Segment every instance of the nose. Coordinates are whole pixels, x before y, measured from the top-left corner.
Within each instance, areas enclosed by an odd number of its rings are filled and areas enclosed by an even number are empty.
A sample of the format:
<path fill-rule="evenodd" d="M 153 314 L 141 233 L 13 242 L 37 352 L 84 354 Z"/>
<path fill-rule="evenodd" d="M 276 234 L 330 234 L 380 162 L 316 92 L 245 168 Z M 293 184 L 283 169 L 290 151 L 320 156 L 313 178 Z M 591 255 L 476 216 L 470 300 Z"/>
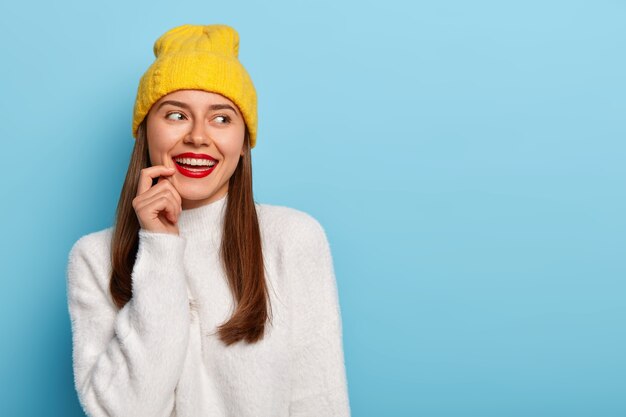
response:
<path fill-rule="evenodd" d="M 185 143 L 193 144 L 197 146 L 204 145 L 209 145 L 211 141 L 206 128 L 205 129 L 204 121 L 200 120 L 197 120 L 193 122 L 191 129 L 186 136 L 184 140 Z"/>

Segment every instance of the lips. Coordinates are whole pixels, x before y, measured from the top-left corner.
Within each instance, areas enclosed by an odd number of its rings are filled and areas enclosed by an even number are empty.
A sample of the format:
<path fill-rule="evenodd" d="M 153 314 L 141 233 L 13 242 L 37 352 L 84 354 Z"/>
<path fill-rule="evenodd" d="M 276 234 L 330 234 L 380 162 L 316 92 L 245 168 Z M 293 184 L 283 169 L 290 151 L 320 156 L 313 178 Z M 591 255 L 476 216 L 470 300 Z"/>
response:
<path fill-rule="evenodd" d="M 206 159 L 214 161 L 218 160 L 214 158 L 209 155 L 205 154 L 201 154 L 189 152 L 185 152 L 174 156 L 173 158 L 189 158 L 202 159 Z"/>
<path fill-rule="evenodd" d="M 192 178 L 202 178 L 208 176 L 215 168 L 219 162 L 218 160 L 206 154 L 201 154 L 189 152 L 185 152 L 177 155 L 172 158 L 178 171 L 185 176 Z M 215 162 L 213 166 L 208 166 L 209 161 Z"/>

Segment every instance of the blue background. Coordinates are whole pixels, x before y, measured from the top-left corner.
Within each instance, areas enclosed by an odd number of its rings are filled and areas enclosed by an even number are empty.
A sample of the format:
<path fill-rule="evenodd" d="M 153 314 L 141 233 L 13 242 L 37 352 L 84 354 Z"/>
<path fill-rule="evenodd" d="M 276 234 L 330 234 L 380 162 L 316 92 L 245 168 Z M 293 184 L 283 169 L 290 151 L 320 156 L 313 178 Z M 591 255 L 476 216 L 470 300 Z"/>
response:
<path fill-rule="evenodd" d="M 3 276 L 0 307 L 3 341 L 0 348 L 2 416 L 82 416 L 73 384 L 70 323 L 66 303 L 65 270 L 69 248 L 81 235 L 110 226 L 132 148 L 131 117 L 138 80 L 153 60 L 152 43 L 167 29 L 185 23 L 226 23 L 236 28 L 241 37 L 240 58 L 254 80 L 259 98 L 259 138 L 252 154 L 256 202 L 290 206 L 310 213 L 324 225 L 333 251 L 344 325 L 344 346 L 353 416 L 626 416 L 626 196 L 626 124 L 626 3 L 622 1 L 363 1 L 181 2 L 112 0 L 104 4 L 79 1 L 6 3 L 0 15 L 2 43 L 0 130 L 4 152 L 1 211 Z"/>

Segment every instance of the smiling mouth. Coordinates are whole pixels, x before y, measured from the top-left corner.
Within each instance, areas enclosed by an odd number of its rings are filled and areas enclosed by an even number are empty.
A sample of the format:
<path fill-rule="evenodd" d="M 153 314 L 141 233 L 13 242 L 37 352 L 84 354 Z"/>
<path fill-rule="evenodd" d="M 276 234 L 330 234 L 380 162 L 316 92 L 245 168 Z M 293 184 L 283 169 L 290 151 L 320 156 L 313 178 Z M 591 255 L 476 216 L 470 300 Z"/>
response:
<path fill-rule="evenodd" d="M 217 165 L 217 161 L 207 159 L 195 158 L 173 158 L 174 162 L 179 165 L 187 169 L 202 169 L 202 170 L 210 168 Z"/>
<path fill-rule="evenodd" d="M 201 178 L 206 176 L 210 174 L 218 164 L 218 161 L 196 158 L 172 158 L 179 172 L 184 175 L 188 177 L 195 178 Z"/>

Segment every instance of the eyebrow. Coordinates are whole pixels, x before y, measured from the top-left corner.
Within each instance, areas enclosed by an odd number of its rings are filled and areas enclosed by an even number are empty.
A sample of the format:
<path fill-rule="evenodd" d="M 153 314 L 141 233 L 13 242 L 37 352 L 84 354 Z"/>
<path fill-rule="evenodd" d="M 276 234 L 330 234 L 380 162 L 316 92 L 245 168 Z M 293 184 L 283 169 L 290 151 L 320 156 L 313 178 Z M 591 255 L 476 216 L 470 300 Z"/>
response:
<path fill-rule="evenodd" d="M 190 107 L 186 103 L 174 100 L 167 100 L 162 102 L 161 102 L 157 109 L 157 110 L 161 108 L 163 106 L 167 104 L 169 104 L 180 107 L 190 110 Z M 209 110 L 215 110 L 230 109 L 238 115 L 239 114 L 236 109 L 229 105 L 230 104 L 213 104 L 209 106 Z"/>

